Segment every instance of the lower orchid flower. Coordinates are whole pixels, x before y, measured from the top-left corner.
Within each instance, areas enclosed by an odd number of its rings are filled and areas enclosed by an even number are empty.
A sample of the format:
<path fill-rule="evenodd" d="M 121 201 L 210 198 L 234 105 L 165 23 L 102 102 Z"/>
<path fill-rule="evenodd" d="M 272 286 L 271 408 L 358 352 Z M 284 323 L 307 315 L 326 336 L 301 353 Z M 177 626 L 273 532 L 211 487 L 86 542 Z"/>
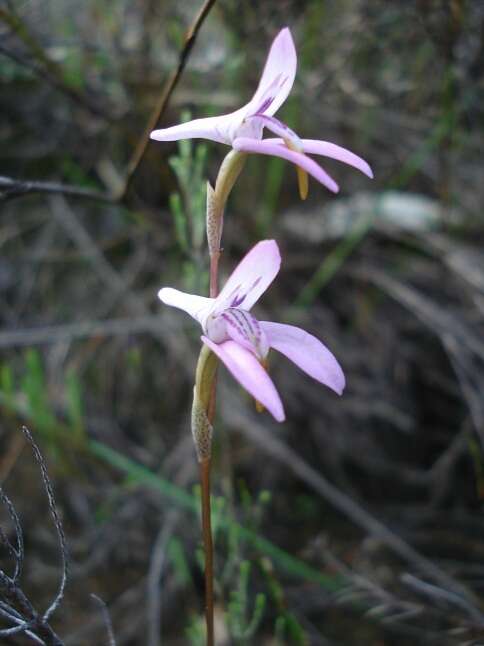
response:
<path fill-rule="evenodd" d="M 247 254 L 232 273 L 218 297 L 210 298 L 188 294 L 172 288 L 163 287 L 158 294 L 163 303 L 184 310 L 201 324 L 203 331 L 202 340 L 223 363 L 238 382 L 280 422 L 286 418 L 279 394 L 265 367 L 268 354 L 271 348 L 283 354 L 310 376 L 341 395 L 345 385 L 345 379 L 341 367 L 331 352 L 315 337 L 300 328 L 279 323 L 257 320 L 249 311 L 266 290 L 279 272 L 281 260 L 278 244 L 273 240 L 264 240 L 255 245 Z"/>
<path fill-rule="evenodd" d="M 334 193 L 340 191 L 337 182 L 307 154 L 321 155 L 340 161 L 356 168 L 372 179 L 373 173 L 367 162 L 349 150 L 329 142 L 311 139 L 302 139 L 285 124 L 273 116 L 284 102 L 292 88 L 295 77 L 297 64 L 297 56 L 290 30 L 284 27 L 273 41 L 257 90 L 253 97 L 246 105 L 231 113 L 215 117 L 197 119 L 167 128 L 153 131 L 150 136 L 153 140 L 170 141 L 193 138 L 202 138 L 229 145 L 235 150 L 244 153 L 255 153 L 280 157 L 295 164 L 298 172 L 299 191 L 302 199 L 306 198 L 308 190 L 308 173 Z M 278 138 L 262 139 L 264 128 L 273 133 Z"/>

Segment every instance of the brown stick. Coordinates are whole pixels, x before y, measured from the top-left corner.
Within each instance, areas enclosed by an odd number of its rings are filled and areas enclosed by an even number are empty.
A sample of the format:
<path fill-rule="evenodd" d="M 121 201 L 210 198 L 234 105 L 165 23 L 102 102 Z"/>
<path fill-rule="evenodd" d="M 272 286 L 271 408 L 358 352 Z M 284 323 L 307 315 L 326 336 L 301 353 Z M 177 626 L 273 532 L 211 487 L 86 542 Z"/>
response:
<path fill-rule="evenodd" d="M 41 193 L 48 194 L 60 194 L 77 197 L 82 197 L 88 199 L 95 200 L 107 203 L 113 203 L 113 199 L 109 194 L 84 188 L 79 186 L 67 185 L 60 183 L 48 181 L 32 181 L 16 179 L 10 177 L 0 176 L 0 202 L 6 201 L 30 194 L 37 194 Z"/>
<path fill-rule="evenodd" d="M 149 136 L 152 130 L 154 130 L 164 113 L 169 100 L 179 81 L 197 37 L 199 31 L 205 19 L 208 15 L 216 0 L 206 0 L 203 4 L 186 34 L 184 45 L 180 53 L 177 67 L 167 80 L 156 105 L 149 118 L 145 129 L 138 143 L 128 164 L 123 190 L 120 197 L 121 200 L 126 194 L 131 184 L 133 178 L 145 153 L 149 140 Z"/>
<path fill-rule="evenodd" d="M 150 132 L 154 129 L 163 115 L 170 99 L 181 77 L 200 29 L 216 0 L 205 0 L 186 34 L 184 45 L 180 53 L 177 67 L 167 80 L 157 103 L 148 121 L 144 131 L 128 163 L 122 189 L 118 194 L 114 195 L 93 191 L 79 187 L 63 185 L 51 182 L 44 182 L 17 180 L 6 177 L 0 178 L 0 200 L 11 199 L 30 193 L 59 193 L 111 203 L 122 202 L 126 195 L 148 145 Z M 50 80 L 55 82 L 59 88 L 93 111 L 105 117 L 95 106 L 87 105 L 84 97 L 61 81 L 61 74 L 57 65 L 49 60 L 26 31 L 16 17 L 0 9 L 0 20 L 6 23 L 20 35 L 33 52 L 42 63 L 44 68 L 37 66 L 39 71 Z M 8 54 L 4 47 L 0 47 L 0 52 Z"/>

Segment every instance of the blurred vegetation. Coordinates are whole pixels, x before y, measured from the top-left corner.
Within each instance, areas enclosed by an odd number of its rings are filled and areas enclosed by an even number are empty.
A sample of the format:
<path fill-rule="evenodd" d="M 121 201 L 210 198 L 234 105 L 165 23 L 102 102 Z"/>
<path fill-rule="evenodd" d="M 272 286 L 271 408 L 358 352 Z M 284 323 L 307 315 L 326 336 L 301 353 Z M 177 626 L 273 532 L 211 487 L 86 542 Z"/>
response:
<path fill-rule="evenodd" d="M 308 202 L 299 202 L 295 169 L 279 160 L 251 156 L 228 203 L 221 270 L 226 276 L 250 245 L 262 237 L 276 237 L 284 253 L 281 274 L 258 308 L 259 316 L 298 324 L 321 337 L 342 363 L 349 385 L 340 400 L 278 357 L 271 358 L 271 372 L 284 400 L 288 421 L 277 428 L 222 371 L 215 436 L 214 517 L 216 548 L 217 644 L 480 644 L 484 638 L 481 609 L 483 601 L 484 383 L 483 125 L 484 5 L 473 0 L 322 0 L 250 2 L 218 1 L 205 22 L 160 125 L 232 111 L 248 100 L 254 91 L 272 38 L 284 24 L 291 27 L 298 50 L 298 73 L 292 94 L 280 114 L 302 136 L 332 141 L 357 152 L 373 165 L 374 182 L 336 162 L 320 160 L 342 187 L 336 198 L 311 181 Z M 32 0 L 0 0 L 1 176 L 24 183 L 16 192 L 0 182 L 0 481 L 19 511 L 29 550 L 24 578 L 32 599 L 43 608 L 58 584 L 54 536 L 47 525 L 45 502 L 18 427 L 27 422 L 46 455 L 71 553 L 71 568 L 64 606 L 53 618 L 56 632 L 72 645 L 106 643 L 105 627 L 89 598 L 95 592 L 110 608 L 117 645 L 203 644 L 203 586 L 196 461 L 188 427 L 199 330 L 182 313 L 162 307 L 155 297 L 162 284 L 206 294 L 208 262 L 203 230 L 206 180 L 213 181 L 227 148 L 210 142 L 150 143 L 123 201 L 118 201 L 128 163 L 177 59 L 198 6 L 191 2 Z M 396 553 L 381 532 L 364 529 L 353 511 L 328 495 L 327 481 L 469 592 L 467 597 L 440 583 L 420 563 Z M 30 190 L 24 182 L 52 182 L 89 192 L 88 196 Z M 28 643 L 12 636 L 6 644 Z"/>

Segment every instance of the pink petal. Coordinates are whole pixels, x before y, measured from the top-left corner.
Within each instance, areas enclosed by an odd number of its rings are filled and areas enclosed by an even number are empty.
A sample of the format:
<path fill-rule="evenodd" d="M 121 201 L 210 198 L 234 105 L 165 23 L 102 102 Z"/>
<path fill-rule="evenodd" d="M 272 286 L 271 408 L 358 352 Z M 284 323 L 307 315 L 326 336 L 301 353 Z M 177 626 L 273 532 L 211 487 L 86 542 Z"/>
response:
<path fill-rule="evenodd" d="M 236 380 L 258 401 L 270 412 L 277 421 L 282 422 L 285 418 L 283 406 L 278 393 L 270 377 L 251 352 L 233 341 L 226 341 L 220 344 L 216 344 L 206 337 L 202 336 L 202 341 L 216 354 Z"/>
<path fill-rule="evenodd" d="M 322 155 L 345 163 L 359 170 L 369 177 L 373 179 L 373 173 L 371 168 L 365 160 L 347 149 L 332 143 L 324 141 L 311 139 L 302 139 L 303 153 Z M 275 138 L 263 140 L 276 144 L 284 144 L 283 139 Z M 276 133 L 283 137 L 283 133 Z"/>
<path fill-rule="evenodd" d="M 295 79 L 297 64 L 297 55 L 290 30 L 286 27 L 280 31 L 272 43 L 258 87 L 254 95 L 248 104 L 244 106 L 245 114 L 263 113 L 269 115 L 273 115 L 285 101 L 291 90 Z"/>
<path fill-rule="evenodd" d="M 301 329 L 293 326 L 271 322 L 260 321 L 260 325 L 265 332 L 271 347 L 283 354 L 310 376 L 322 383 L 341 395 L 345 386 L 345 379 L 342 369 L 333 354 L 315 337 Z"/>
<path fill-rule="evenodd" d="M 234 149 L 246 152 L 276 156 L 287 160 L 297 165 L 308 173 L 334 193 L 338 192 L 339 188 L 336 182 L 314 161 L 303 153 L 296 152 L 289 149 L 282 143 L 274 143 L 270 140 L 260 140 L 243 137 L 238 137 L 232 144 Z"/>
<path fill-rule="evenodd" d="M 231 141 L 227 133 L 228 128 L 231 122 L 230 115 L 221 115 L 223 116 L 198 119 L 190 121 L 167 128 L 152 131 L 150 135 L 151 139 L 159 141 L 174 141 L 183 139 L 200 138 L 207 139 L 230 145 Z"/>
<path fill-rule="evenodd" d="M 215 299 L 208 298 L 195 295 L 188 294 L 172 288 L 164 287 L 158 292 L 158 296 L 163 303 L 170 306 L 175 307 L 184 311 L 194 318 L 204 327 L 206 320 L 214 305 Z"/>
<path fill-rule="evenodd" d="M 239 308 L 248 311 L 266 290 L 272 282 L 279 271 L 281 260 L 278 244 L 273 240 L 265 240 L 256 244 L 241 261 L 229 278 L 216 300 L 214 312 L 219 313 L 230 307 Z"/>
<path fill-rule="evenodd" d="M 308 139 L 303 139 L 302 142 L 304 148 L 304 152 L 311 154 L 323 155 L 327 157 L 335 159 L 356 168 L 369 177 L 373 179 L 373 173 L 371 168 L 367 162 L 359 156 L 344 148 L 333 143 L 323 141 Z"/>

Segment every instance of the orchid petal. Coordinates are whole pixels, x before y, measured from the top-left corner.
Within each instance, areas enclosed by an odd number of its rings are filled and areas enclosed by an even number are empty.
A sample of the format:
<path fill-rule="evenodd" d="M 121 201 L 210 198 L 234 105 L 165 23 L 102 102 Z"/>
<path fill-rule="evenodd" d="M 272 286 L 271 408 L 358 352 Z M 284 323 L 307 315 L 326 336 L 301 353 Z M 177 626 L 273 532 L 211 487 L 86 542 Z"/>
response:
<path fill-rule="evenodd" d="M 212 117 L 193 120 L 187 122 L 163 129 L 151 131 L 150 138 L 159 141 L 174 141 L 184 139 L 200 138 L 212 140 L 213 141 L 230 145 L 231 142 L 227 135 L 228 128 L 232 121 L 231 115 L 223 115 L 219 117 Z"/>
<path fill-rule="evenodd" d="M 228 308 L 238 308 L 248 311 L 257 301 L 270 285 L 279 271 L 281 260 L 278 244 L 273 240 L 265 240 L 256 244 L 246 255 L 232 273 L 216 300 L 214 309 L 214 313 L 219 313 Z"/>
<path fill-rule="evenodd" d="M 371 168 L 365 160 L 347 149 L 330 142 L 310 139 L 302 139 L 303 149 L 305 153 L 321 155 L 337 160 L 353 167 L 359 170 L 370 178 L 373 178 L 373 173 Z"/>
<path fill-rule="evenodd" d="M 305 372 L 316 380 L 322 383 L 341 395 L 345 386 L 345 379 L 342 369 L 333 354 L 317 338 L 303 330 L 293 326 L 271 322 L 260 321 L 260 326 L 266 333 L 270 346 L 283 354 Z"/>
<path fill-rule="evenodd" d="M 297 56 L 294 43 L 289 28 L 283 28 L 272 43 L 258 87 L 254 95 L 250 101 L 243 109 L 246 115 L 253 113 L 266 114 L 272 117 L 284 102 L 292 89 L 296 73 L 297 63 Z"/>
<path fill-rule="evenodd" d="M 280 157 L 289 161 L 297 165 L 308 173 L 334 193 L 338 192 L 339 188 L 336 182 L 315 162 L 303 153 L 293 151 L 288 148 L 282 143 L 274 143 L 270 140 L 259 140 L 243 137 L 238 137 L 232 144 L 235 150 L 252 153 L 270 155 Z"/>
<path fill-rule="evenodd" d="M 282 422 L 285 418 L 283 406 L 278 393 L 271 379 L 252 352 L 230 340 L 219 344 L 214 343 L 203 335 L 202 340 L 218 357 L 237 381 L 258 401 L 270 412 L 277 421 Z"/>
<path fill-rule="evenodd" d="M 214 306 L 215 299 L 185 293 L 176 289 L 166 287 L 159 290 L 158 296 L 164 304 L 183 310 L 199 322 L 204 328 L 206 320 Z"/>
<path fill-rule="evenodd" d="M 373 173 L 371 168 L 367 162 L 357 155 L 345 148 L 329 142 L 311 139 L 301 139 L 302 148 L 304 153 L 321 155 L 347 164 L 359 170 L 370 178 L 373 178 Z M 284 143 L 284 138 L 268 138 L 263 141 L 281 145 Z M 283 137 L 283 133 L 276 133 Z"/>

